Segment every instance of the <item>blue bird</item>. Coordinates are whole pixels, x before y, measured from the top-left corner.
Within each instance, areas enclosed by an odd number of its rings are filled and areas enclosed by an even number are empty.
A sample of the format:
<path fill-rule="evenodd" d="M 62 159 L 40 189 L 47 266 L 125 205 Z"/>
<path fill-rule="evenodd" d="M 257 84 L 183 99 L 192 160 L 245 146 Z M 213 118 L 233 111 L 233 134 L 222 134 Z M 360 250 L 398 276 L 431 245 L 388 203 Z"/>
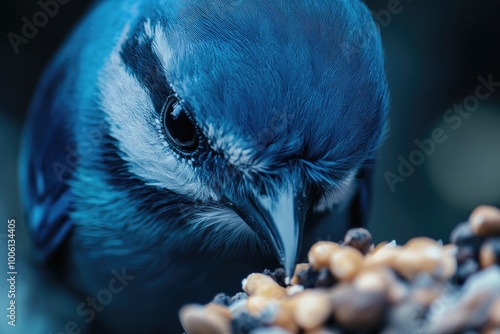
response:
<path fill-rule="evenodd" d="M 369 191 L 369 180 L 376 152 L 387 126 L 388 93 L 380 35 L 367 7 L 359 0 L 307 0 L 279 1 L 249 0 L 215 1 L 145 0 L 99 0 L 62 47 L 46 71 L 34 95 L 24 133 L 21 161 L 21 185 L 28 226 L 39 259 L 83 300 L 75 311 L 82 324 L 95 333 L 173 333 L 181 331 L 176 312 L 184 303 L 209 301 L 217 292 L 235 293 L 242 278 L 251 272 L 282 265 L 290 275 L 301 251 L 317 237 L 339 240 L 348 227 L 362 225 L 366 219 Z"/>

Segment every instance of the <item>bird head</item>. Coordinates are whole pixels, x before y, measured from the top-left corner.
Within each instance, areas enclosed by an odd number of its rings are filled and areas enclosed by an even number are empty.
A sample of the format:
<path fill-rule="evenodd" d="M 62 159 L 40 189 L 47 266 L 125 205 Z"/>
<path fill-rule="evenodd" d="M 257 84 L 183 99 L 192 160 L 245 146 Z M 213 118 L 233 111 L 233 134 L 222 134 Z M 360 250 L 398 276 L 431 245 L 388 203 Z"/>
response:
<path fill-rule="evenodd" d="M 109 130 L 130 173 L 146 185 L 176 196 L 188 204 L 170 210 L 183 218 L 179 227 L 200 242 L 200 249 L 255 247 L 263 247 L 276 256 L 291 274 L 299 249 L 307 211 L 334 206 L 342 197 L 366 162 L 372 159 L 385 129 L 388 96 L 380 38 L 369 11 L 360 1 L 342 0 L 291 1 L 156 1 L 152 4 L 144 4 L 143 16 L 127 25 L 100 77 L 101 104 L 109 124 Z"/>

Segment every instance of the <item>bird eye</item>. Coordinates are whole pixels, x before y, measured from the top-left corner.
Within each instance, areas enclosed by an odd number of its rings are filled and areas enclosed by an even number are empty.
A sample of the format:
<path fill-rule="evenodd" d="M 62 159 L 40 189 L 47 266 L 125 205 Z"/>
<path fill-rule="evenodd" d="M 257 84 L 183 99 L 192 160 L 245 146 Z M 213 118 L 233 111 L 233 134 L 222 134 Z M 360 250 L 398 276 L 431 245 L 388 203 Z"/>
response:
<path fill-rule="evenodd" d="M 185 153 L 192 153 L 197 149 L 199 141 L 198 138 L 198 132 L 195 124 L 180 101 L 174 96 L 172 96 L 167 99 L 162 111 L 163 117 L 163 123 L 165 130 L 167 140 L 177 149 Z"/>

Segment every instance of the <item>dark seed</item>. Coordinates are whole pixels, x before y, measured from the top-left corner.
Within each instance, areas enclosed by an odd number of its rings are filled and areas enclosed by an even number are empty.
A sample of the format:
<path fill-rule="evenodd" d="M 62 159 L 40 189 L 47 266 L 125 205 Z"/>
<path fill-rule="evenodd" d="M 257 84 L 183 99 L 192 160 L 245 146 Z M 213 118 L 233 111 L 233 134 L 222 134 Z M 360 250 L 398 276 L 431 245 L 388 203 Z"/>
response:
<path fill-rule="evenodd" d="M 456 245 L 458 246 L 466 244 L 469 244 L 474 240 L 475 236 L 468 222 L 465 222 L 458 224 L 453 230 L 450 235 L 450 241 Z"/>
<path fill-rule="evenodd" d="M 372 292 L 360 292 L 351 287 L 339 287 L 334 290 L 331 295 L 331 301 L 334 309 L 333 314 L 336 322 L 348 331 L 374 331 L 379 330 L 381 326 L 385 323 L 388 307 L 388 302 L 384 293 Z"/>
<path fill-rule="evenodd" d="M 460 265 L 467 261 L 468 260 L 476 260 L 478 255 L 478 251 L 479 250 L 474 247 L 466 245 L 462 245 L 457 247 L 456 258 L 457 259 L 457 263 Z"/>
<path fill-rule="evenodd" d="M 344 241 L 344 245 L 347 245 L 357 249 L 362 253 L 365 254 L 369 252 L 373 245 L 372 237 L 371 233 L 367 230 L 363 228 L 354 228 L 349 230 L 348 230 L 345 236 Z"/>
<path fill-rule="evenodd" d="M 316 285 L 318 278 L 319 274 L 320 273 L 313 268 L 314 267 L 310 267 L 306 270 L 301 271 L 297 274 L 298 280 L 300 285 L 304 286 L 304 288 L 314 288 Z"/>
<path fill-rule="evenodd" d="M 479 266 L 478 262 L 472 259 L 466 261 L 458 267 L 456 275 L 456 280 L 457 284 L 462 285 L 467 279 L 473 275 L 479 270 Z"/>
<path fill-rule="evenodd" d="M 239 292 L 232 297 L 231 297 L 230 301 L 230 305 L 241 300 L 245 300 L 249 297 L 248 296 L 245 292 Z"/>
<path fill-rule="evenodd" d="M 483 205 L 476 208 L 471 214 L 469 218 L 469 224 L 470 224 L 474 234 L 478 236 L 488 237 L 489 236 L 500 236 L 500 211 L 497 207 L 487 206 Z"/>
<path fill-rule="evenodd" d="M 224 293 L 220 293 L 216 295 L 212 301 L 212 303 L 213 303 L 228 307 L 229 306 L 232 304 L 231 300 L 232 298 Z"/>
<path fill-rule="evenodd" d="M 315 287 L 320 288 L 327 288 L 333 286 L 337 282 L 335 278 L 332 275 L 328 268 L 323 268 L 319 270 L 319 271 Z"/>
<path fill-rule="evenodd" d="M 287 277 L 285 269 L 281 268 L 277 268 L 273 273 L 271 270 L 267 269 L 266 268 L 263 272 L 263 274 L 268 276 L 272 278 L 281 286 L 283 287 L 287 287 L 286 281 L 286 277 Z"/>

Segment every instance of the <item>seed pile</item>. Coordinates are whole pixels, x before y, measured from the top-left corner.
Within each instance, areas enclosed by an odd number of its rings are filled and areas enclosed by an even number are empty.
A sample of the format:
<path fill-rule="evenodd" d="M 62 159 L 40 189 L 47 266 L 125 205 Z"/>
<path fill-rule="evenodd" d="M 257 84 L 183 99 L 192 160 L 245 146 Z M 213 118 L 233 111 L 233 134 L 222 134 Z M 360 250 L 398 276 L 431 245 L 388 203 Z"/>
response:
<path fill-rule="evenodd" d="M 188 334 L 298 333 L 311 334 L 346 333 L 375 333 L 394 334 L 429 333 L 442 334 L 465 333 L 500 333 L 500 240 L 500 209 L 482 205 L 473 211 L 468 222 L 459 224 L 450 235 L 451 243 L 446 245 L 429 238 L 421 237 L 412 239 L 402 246 L 390 241 L 373 246 L 371 234 L 365 229 L 360 228 L 349 230 L 341 243 L 322 241 L 313 245 L 308 254 L 308 263 L 297 264 L 293 277 L 289 281 L 283 269 L 250 274 L 242 283 L 243 291 L 232 297 L 222 294 L 217 295 L 213 301 L 205 306 L 197 305 L 187 305 L 180 310 L 181 323 Z"/>

